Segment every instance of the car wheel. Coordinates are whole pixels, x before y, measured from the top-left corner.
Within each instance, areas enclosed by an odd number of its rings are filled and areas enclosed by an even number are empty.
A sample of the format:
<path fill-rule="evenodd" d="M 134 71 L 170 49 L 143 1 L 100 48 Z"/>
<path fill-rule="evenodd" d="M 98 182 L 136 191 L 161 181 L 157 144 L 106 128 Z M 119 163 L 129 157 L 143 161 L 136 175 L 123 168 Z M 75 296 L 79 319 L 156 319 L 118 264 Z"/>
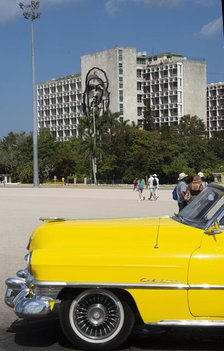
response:
<path fill-rule="evenodd" d="M 111 350 L 122 344 L 130 334 L 133 328 L 134 322 L 134 315 L 130 307 L 125 301 L 121 301 L 115 294 L 107 290 L 97 289 L 88 289 L 79 294 L 73 299 L 69 299 L 62 301 L 60 308 L 60 322 L 64 333 L 69 340 L 77 347 L 86 350 Z"/>

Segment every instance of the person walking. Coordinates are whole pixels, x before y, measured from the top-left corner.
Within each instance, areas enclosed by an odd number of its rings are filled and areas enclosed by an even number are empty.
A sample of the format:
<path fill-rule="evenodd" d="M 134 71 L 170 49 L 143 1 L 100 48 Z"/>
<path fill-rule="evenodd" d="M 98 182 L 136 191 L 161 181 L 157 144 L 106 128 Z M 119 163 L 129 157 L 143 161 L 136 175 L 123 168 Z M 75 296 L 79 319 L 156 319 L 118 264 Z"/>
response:
<path fill-rule="evenodd" d="M 145 185 L 145 181 L 144 178 L 140 177 L 139 176 L 138 182 L 138 186 L 139 200 L 145 200 L 145 196 L 143 194 L 144 189 Z"/>
<path fill-rule="evenodd" d="M 177 186 L 177 198 L 179 210 L 180 212 L 187 204 L 187 202 L 185 198 L 187 192 L 188 186 L 187 182 L 186 182 L 188 175 L 183 172 L 179 174 Z"/>
<path fill-rule="evenodd" d="M 153 192 L 155 200 L 157 200 L 159 196 L 158 194 L 159 186 L 159 180 L 157 176 L 157 174 L 153 174 Z"/>
<path fill-rule="evenodd" d="M 138 178 L 135 178 L 133 182 L 133 191 L 137 190 L 138 188 Z"/>
<path fill-rule="evenodd" d="M 156 199 L 153 186 L 153 179 L 154 179 L 152 175 L 150 175 L 148 179 L 148 185 L 149 195 L 148 200 L 154 199 L 155 201 Z"/>

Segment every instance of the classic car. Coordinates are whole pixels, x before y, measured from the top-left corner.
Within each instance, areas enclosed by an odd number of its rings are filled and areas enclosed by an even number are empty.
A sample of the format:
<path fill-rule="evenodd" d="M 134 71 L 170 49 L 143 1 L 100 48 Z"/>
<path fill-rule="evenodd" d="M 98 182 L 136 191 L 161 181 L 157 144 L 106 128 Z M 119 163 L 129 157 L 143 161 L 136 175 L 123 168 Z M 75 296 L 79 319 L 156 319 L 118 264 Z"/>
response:
<path fill-rule="evenodd" d="M 172 217 L 150 218 L 99 219 L 91 220 L 66 220 L 58 218 L 43 219 L 44 223 L 32 233 L 28 246 L 28 253 L 25 257 L 27 264 L 26 268 L 17 272 L 17 278 L 8 278 L 5 299 L 6 304 L 11 307 L 20 318 L 28 318 L 48 315 L 59 303 L 59 317 L 63 332 L 74 346 L 86 350 L 108 350 L 115 349 L 127 339 L 136 324 L 151 326 L 224 326 L 224 186 L 220 184 L 211 184 L 178 214 Z"/>

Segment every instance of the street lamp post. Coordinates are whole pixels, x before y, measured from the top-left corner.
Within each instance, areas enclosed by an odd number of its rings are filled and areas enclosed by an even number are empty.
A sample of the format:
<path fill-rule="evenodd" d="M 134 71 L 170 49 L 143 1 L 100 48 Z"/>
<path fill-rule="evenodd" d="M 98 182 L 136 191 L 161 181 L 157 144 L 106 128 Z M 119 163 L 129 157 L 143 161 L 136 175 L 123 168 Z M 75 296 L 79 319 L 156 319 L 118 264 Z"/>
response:
<path fill-rule="evenodd" d="M 34 187 L 39 187 L 39 182 L 38 159 L 38 138 L 37 115 L 37 104 L 36 91 L 35 68 L 35 62 L 34 39 L 34 26 L 33 21 L 39 18 L 40 18 L 40 13 L 38 11 L 39 6 L 40 2 L 38 1 L 31 1 L 30 4 L 25 4 L 21 2 L 19 3 L 19 7 L 22 9 L 24 18 L 27 19 L 31 20 L 31 32 L 32 38 L 31 36 L 32 46 L 32 85 L 33 107 L 33 183 Z"/>
<path fill-rule="evenodd" d="M 93 107 L 92 111 L 93 117 L 93 130 L 94 146 L 94 151 L 92 159 L 93 176 L 94 180 L 94 184 L 97 185 L 97 175 L 96 177 L 97 171 L 97 167 L 96 150 L 96 124 L 95 107 L 95 97 L 93 100 Z"/>

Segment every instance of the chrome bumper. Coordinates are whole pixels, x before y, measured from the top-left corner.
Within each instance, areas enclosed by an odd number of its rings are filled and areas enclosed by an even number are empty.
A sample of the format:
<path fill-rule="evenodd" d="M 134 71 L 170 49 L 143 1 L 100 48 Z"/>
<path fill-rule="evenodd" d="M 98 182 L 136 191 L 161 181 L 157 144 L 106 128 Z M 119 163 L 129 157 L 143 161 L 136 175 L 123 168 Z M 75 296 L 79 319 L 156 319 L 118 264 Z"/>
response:
<path fill-rule="evenodd" d="M 55 301 L 53 298 L 46 296 L 38 296 L 32 292 L 32 287 L 33 275 L 29 274 L 27 270 L 21 270 L 17 272 L 18 278 L 8 278 L 5 282 L 7 286 L 5 297 L 5 302 L 9 307 L 13 308 L 17 316 L 21 318 L 28 318 L 33 317 L 44 316 L 48 314 L 52 311 Z"/>

